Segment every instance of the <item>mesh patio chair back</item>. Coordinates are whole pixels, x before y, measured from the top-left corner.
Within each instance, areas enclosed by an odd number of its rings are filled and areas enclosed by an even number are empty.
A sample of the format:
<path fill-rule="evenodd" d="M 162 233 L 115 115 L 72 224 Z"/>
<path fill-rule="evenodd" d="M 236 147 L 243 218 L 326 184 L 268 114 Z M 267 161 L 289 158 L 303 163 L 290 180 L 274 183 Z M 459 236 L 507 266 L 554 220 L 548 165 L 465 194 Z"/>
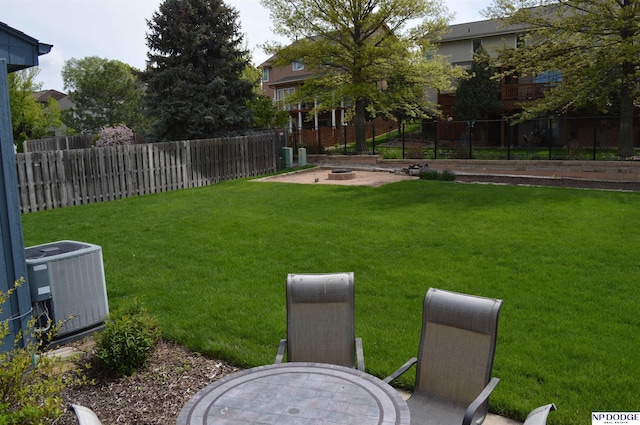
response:
<path fill-rule="evenodd" d="M 355 358 L 354 274 L 351 272 L 326 274 L 288 274 L 286 290 L 287 306 L 287 361 L 292 362 L 317 362 L 335 364 L 354 368 Z"/>
<path fill-rule="evenodd" d="M 438 400 L 453 407 L 458 406 L 461 413 L 476 399 L 490 381 L 496 344 L 498 317 L 502 301 L 430 288 L 426 294 L 424 302 L 422 331 L 417 362 L 416 386 L 412 398 L 416 402 L 427 400 Z M 481 424 L 487 412 L 488 400 L 477 411 L 473 418 L 473 422 Z"/>

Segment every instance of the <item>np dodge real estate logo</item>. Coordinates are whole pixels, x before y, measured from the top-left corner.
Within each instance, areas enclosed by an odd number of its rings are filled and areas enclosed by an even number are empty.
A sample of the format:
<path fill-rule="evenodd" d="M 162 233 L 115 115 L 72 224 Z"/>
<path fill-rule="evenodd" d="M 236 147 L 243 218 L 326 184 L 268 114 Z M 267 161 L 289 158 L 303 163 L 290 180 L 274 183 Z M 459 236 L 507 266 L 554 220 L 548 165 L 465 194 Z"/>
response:
<path fill-rule="evenodd" d="M 592 425 L 640 425 L 640 412 L 592 412 Z"/>

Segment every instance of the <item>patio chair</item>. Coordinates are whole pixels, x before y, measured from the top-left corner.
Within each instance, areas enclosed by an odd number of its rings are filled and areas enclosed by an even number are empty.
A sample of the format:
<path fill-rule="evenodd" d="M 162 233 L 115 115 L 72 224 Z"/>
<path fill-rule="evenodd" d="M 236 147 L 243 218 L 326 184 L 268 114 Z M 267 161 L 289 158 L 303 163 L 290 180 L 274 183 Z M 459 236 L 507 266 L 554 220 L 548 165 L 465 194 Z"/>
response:
<path fill-rule="evenodd" d="M 357 368 L 364 371 L 364 358 L 361 338 L 355 338 L 354 287 L 354 275 L 351 271 L 343 273 L 319 274 L 289 274 L 286 282 L 287 338 L 280 341 L 275 363 L 282 363 L 286 348 L 286 358 L 288 362 L 312 362 L 327 363 Z"/>
<path fill-rule="evenodd" d="M 549 404 L 547 405 L 541 406 L 531 411 L 525 420 L 524 425 L 546 425 L 547 415 L 552 411 L 556 410 L 556 406 L 553 404 Z"/>
<path fill-rule="evenodd" d="M 411 424 L 482 424 L 487 413 L 489 396 L 500 380 L 491 377 L 496 341 L 498 316 L 502 301 L 430 288 L 424 298 L 422 330 L 418 354 L 418 358 L 412 358 L 395 372 L 383 380 L 388 383 L 396 379 L 416 363 L 415 389 L 408 401 L 411 417 Z"/>
<path fill-rule="evenodd" d="M 86 407 L 74 404 L 70 404 L 68 409 L 74 411 L 78 420 L 79 425 L 101 425 L 100 421 L 96 414 L 90 409 Z"/>

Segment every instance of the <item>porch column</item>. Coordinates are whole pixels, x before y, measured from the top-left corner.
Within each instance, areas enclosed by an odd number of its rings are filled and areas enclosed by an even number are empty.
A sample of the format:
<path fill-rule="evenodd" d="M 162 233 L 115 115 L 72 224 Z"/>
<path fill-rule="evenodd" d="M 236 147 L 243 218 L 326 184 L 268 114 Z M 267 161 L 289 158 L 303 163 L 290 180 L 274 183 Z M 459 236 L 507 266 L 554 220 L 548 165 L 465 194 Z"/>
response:
<path fill-rule="evenodd" d="M 317 107 L 317 101 L 318 100 L 314 99 L 314 124 L 316 132 L 319 128 L 319 125 Z"/>

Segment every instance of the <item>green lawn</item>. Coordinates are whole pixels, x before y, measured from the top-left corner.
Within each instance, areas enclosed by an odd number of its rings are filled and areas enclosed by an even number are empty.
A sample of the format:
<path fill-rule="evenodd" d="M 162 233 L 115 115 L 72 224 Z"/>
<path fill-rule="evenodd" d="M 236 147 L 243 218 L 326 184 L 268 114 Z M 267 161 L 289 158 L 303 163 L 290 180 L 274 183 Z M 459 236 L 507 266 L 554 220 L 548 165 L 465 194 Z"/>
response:
<path fill-rule="evenodd" d="M 354 271 L 356 282 L 356 330 L 363 339 L 368 372 L 382 377 L 392 372 L 408 358 L 417 354 L 423 298 L 429 286 L 503 299 L 494 374 L 502 380 L 491 399 L 491 411 L 520 419 L 538 405 L 555 402 L 559 410 L 550 415 L 550 424 L 589 424 L 591 411 L 640 411 L 639 262 L 640 244 L 640 194 L 569 189 L 475 185 L 430 181 L 407 181 L 378 188 L 253 182 L 241 180 L 200 188 L 23 215 L 26 246 L 68 239 L 102 245 L 110 305 L 113 309 L 135 296 L 158 317 L 165 336 L 190 348 L 246 366 L 273 363 L 279 339 L 285 336 L 285 282 L 287 273 Z M 408 372 L 400 383 L 411 386 L 414 377 Z"/>

